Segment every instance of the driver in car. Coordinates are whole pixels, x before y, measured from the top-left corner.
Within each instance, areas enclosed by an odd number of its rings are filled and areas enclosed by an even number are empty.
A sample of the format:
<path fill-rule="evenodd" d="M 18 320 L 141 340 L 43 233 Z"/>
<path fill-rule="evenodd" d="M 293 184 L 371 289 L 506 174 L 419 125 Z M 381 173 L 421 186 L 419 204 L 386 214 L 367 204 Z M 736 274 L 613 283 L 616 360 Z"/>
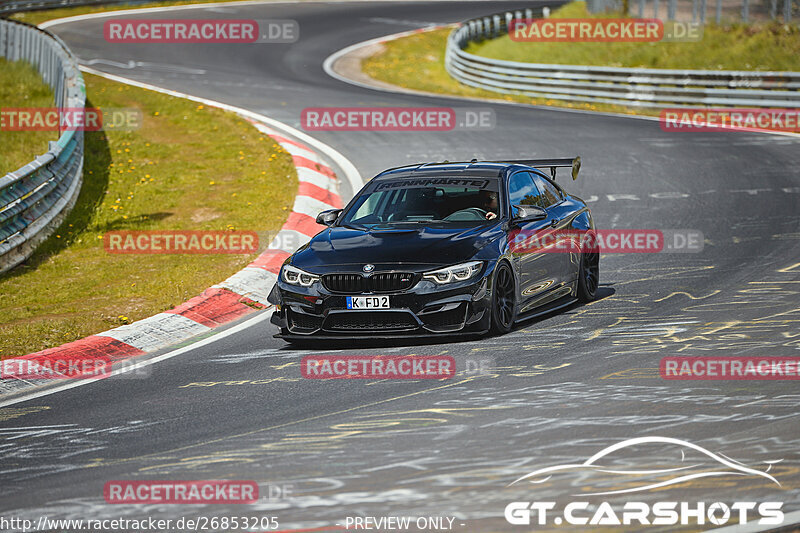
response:
<path fill-rule="evenodd" d="M 486 212 L 485 218 L 488 220 L 496 218 L 498 210 L 498 194 L 496 191 L 482 190 L 479 193 L 480 203 L 479 208 Z"/>

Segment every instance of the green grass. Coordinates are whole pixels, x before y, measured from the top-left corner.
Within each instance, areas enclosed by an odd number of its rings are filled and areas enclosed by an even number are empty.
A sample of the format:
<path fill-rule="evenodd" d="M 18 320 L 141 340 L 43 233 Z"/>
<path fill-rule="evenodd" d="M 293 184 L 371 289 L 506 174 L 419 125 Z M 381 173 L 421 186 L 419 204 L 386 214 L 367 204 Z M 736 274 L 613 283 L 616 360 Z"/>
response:
<path fill-rule="evenodd" d="M 543 63 L 665 68 L 689 68 L 763 70 L 800 70 L 800 30 L 795 26 L 774 24 L 718 27 L 709 24 L 705 27 L 703 40 L 696 43 L 546 43 L 514 42 L 507 36 L 468 46 L 469 52 L 494 58 Z M 509 95 L 463 85 L 452 78 L 444 68 L 444 55 L 447 37 L 452 30 L 448 28 L 414 34 L 385 43 L 383 50 L 362 62 L 362 71 L 375 79 L 410 89 L 458 96 L 630 114 L 658 115 L 659 111 L 605 104 L 577 103 L 513 94 Z M 575 18 L 587 16 L 584 2 L 573 2 L 553 12 L 552 17 Z"/>
<path fill-rule="evenodd" d="M 54 103 L 53 92 L 32 65 L 24 61 L 12 62 L 0 57 L 0 107 L 6 108 L 21 107 L 52 107 Z M 58 132 L 36 131 L 6 131 L 0 127 L 0 176 L 16 170 L 48 150 L 48 141 L 58 139 Z"/>
<path fill-rule="evenodd" d="M 362 61 L 362 71 L 371 77 L 400 87 L 427 92 L 490 100 L 514 102 L 539 105 L 551 105 L 571 108 L 626 113 L 658 114 L 650 110 L 633 111 L 622 106 L 602 104 L 574 103 L 514 94 L 504 94 L 471 87 L 460 83 L 451 77 L 444 67 L 444 55 L 447 37 L 452 29 L 440 29 L 414 34 L 384 43 L 382 51 Z"/>
<path fill-rule="evenodd" d="M 111 230 L 236 230 L 277 231 L 286 219 L 298 184 L 290 154 L 238 116 L 192 102 L 86 75 L 88 107 L 133 107 L 142 110 L 143 126 L 135 131 L 87 132 L 83 187 L 78 202 L 62 226 L 36 252 L 25 264 L 0 277 L 0 357 L 9 357 L 48 348 L 161 312 L 181 303 L 231 275 L 251 261 L 254 255 L 120 255 L 104 252 L 101 236 Z"/>
<path fill-rule="evenodd" d="M 746 25 L 739 24 L 718 26 L 714 24 L 707 24 L 703 31 L 703 38 L 696 42 L 664 42 L 644 43 L 622 42 L 596 43 L 575 43 L 553 42 L 549 43 L 515 42 L 507 35 L 480 43 L 468 45 L 467 52 L 496 59 L 536 63 L 679 69 L 738 70 L 759 70 L 800 71 L 800 29 L 795 25 L 786 25 L 774 23 Z M 553 12 L 553 18 L 599 18 L 588 13 L 584 2 L 573 2 Z M 618 18 L 620 14 L 608 14 L 607 18 Z"/>

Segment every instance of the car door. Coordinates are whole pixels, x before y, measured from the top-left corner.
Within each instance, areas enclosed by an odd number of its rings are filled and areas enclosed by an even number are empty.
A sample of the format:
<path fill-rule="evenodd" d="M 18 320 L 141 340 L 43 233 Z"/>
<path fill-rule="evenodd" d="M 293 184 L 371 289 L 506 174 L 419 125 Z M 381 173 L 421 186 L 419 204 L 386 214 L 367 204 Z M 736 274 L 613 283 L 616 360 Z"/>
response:
<path fill-rule="evenodd" d="M 559 238 L 568 239 L 574 214 L 574 210 L 569 203 L 564 201 L 566 196 L 547 178 L 536 173 L 532 173 L 532 177 L 540 193 L 540 206 L 547 210 L 550 225 L 557 233 Z M 576 271 L 574 259 L 569 252 L 571 248 L 566 245 L 566 241 L 558 254 L 560 260 L 556 279 L 559 286 L 567 285 L 575 279 Z M 565 291 L 570 287 L 565 287 Z"/>
<path fill-rule="evenodd" d="M 535 306 L 549 301 L 548 294 L 560 283 L 564 260 L 564 254 L 541 249 L 538 245 L 543 242 L 542 236 L 552 225 L 553 218 L 548 212 L 548 217 L 542 220 L 533 220 L 514 223 L 510 235 L 511 249 L 520 279 L 520 311 L 524 312 Z M 526 171 L 520 171 L 513 174 L 508 180 L 508 199 L 513 212 L 513 206 L 534 206 L 541 207 L 545 201 L 535 183 L 532 174 Z"/>

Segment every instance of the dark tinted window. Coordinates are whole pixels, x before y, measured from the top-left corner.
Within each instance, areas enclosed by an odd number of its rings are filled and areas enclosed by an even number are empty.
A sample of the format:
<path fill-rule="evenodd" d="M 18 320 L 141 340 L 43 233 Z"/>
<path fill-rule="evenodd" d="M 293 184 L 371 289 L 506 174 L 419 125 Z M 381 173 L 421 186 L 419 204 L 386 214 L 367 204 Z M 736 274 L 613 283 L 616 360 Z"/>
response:
<path fill-rule="evenodd" d="M 540 192 L 541 190 L 543 203 L 542 207 L 548 207 L 562 200 L 560 193 L 556 187 L 548 180 L 534 174 L 533 178 Z"/>
<path fill-rule="evenodd" d="M 544 198 L 542 198 L 534 182 L 530 173 L 526 172 L 518 172 L 509 179 L 509 197 L 511 205 L 532 205 L 544 207 Z"/>
<path fill-rule="evenodd" d="M 363 225 L 382 224 L 435 223 L 439 224 L 450 223 L 486 223 L 485 211 L 496 211 L 498 206 L 497 196 L 499 185 L 499 179 L 472 176 L 460 177 L 437 177 L 417 177 L 381 178 L 369 183 L 353 204 L 341 217 L 341 225 L 356 224 Z"/>

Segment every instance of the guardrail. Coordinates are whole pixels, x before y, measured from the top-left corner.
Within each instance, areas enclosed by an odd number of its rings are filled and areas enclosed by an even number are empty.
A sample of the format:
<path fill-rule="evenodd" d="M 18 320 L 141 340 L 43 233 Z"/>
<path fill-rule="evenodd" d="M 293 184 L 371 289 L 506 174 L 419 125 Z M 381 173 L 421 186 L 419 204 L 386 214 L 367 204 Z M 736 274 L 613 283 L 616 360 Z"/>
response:
<path fill-rule="evenodd" d="M 683 20 L 704 23 L 712 17 L 718 25 L 723 21 L 742 22 L 776 20 L 781 19 L 786 24 L 790 23 L 800 7 L 797 0 L 657 0 L 627 0 L 630 15 L 641 18 L 647 17 L 671 20 Z M 587 9 L 592 13 L 611 11 L 619 12 L 624 10 L 625 1 L 621 0 L 587 0 Z"/>
<path fill-rule="evenodd" d="M 23 261 L 32 254 L 37 245 L 49 236 L 63 220 L 76 201 L 82 182 L 84 143 L 83 131 L 69 130 L 63 132 L 57 141 L 50 141 L 48 151 L 19 169 L 0 178 L 0 272 L 7 271 Z M 85 85 L 76 60 L 63 42 L 54 35 L 30 25 L 0 19 L 0 56 L 12 61 L 25 60 L 35 65 L 47 84 L 53 88 L 56 108 L 85 108 Z"/>
<path fill-rule="evenodd" d="M 468 53 L 464 49 L 469 42 L 476 42 L 506 34 L 513 19 L 544 18 L 547 7 L 522 11 L 501 13 L 466 21 L 453 31 L 448 38 L 445 57 L 445 67 L 450 75 L 463 84 L 502 93 L 513 93 L 558 100 L 596 102 L 643 107 L 695 107 L 718 106 L 760 107 L 800 107 L 800 72 L 713 71 L 703 70 L 671 70 L 526 63 L 487 58 Z"/>

